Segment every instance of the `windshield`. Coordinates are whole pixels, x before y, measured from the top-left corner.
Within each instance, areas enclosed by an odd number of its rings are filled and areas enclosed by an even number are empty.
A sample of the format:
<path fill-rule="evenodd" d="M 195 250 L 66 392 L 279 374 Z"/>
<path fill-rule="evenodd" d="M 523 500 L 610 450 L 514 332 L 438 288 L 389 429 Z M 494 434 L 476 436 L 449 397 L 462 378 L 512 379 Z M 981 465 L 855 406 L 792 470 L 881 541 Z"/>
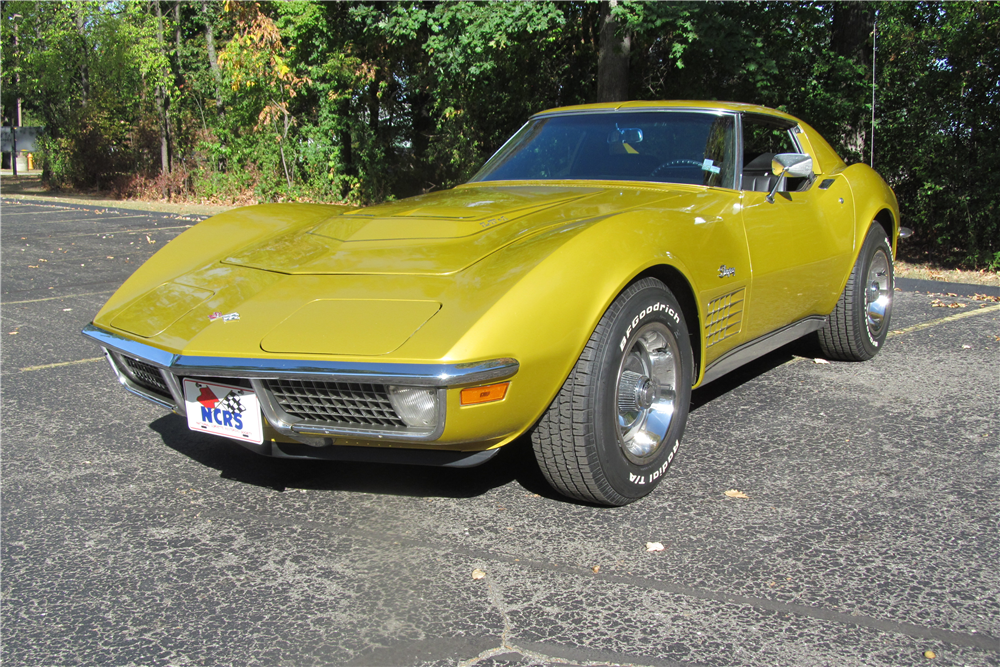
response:
<path fill-rule="evenodd" d="M 544 117 L 530 121 L 487 162 L 471 181 L 579 179 L 645 181 L 702 185 L 734 188 L 734 163 L 733 116 L 691 111 L 659 111 L 655 112 L 635 112 L 579 113 Z"/>

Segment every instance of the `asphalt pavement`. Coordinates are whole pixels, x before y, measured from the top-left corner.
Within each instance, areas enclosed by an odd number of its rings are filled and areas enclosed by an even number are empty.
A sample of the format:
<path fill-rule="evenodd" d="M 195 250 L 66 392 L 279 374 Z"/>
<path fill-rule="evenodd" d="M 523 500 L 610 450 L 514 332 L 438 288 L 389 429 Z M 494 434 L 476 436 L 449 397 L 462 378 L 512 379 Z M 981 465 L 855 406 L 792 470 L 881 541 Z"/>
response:
<path fill-rule="evenodd" d="M 807 342 L 788 346 L 694 393 L 688 428 L 674 466 L 650 497 L 621 509 L 593 507 L 565 500 L 548 489 L 523 438 L 482 467 L 460 470 L 370 464 L 276 460 L 259 457 L 228 441 L 190 432 L 184 421 L 124 392 L 95 347 L 78 334 L 118 285 L 151 254 L 202 217 L 3 200 L 0 206 L 2 325 L 0 332 L 0 491 L 0 619 L 4 665 L 276 665 L 762 665 L 1000 665 L 1000 305 L 976 289 L 939 283 L 940 292 L 899 284 L 889 341 L 877 358 L 865 363 L 819 363 Z"/>

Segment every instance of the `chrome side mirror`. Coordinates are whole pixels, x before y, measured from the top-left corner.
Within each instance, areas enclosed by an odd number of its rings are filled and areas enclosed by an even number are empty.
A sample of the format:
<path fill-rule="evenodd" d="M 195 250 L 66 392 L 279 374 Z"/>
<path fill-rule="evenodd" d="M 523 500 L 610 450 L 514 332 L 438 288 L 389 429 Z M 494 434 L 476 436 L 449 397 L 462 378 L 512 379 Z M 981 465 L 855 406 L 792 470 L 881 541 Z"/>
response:
<path fill-rule="evenodd" d="M 811 176 L 813 172 L 813 161 L 810 155 L 791 153 L 775 154 L 772 160 L 772 173 L 777 177 L 771 189 L 766 198 L 769 203 L 774 203 L 774 197 L 783 177 L 801 178 Z"/>

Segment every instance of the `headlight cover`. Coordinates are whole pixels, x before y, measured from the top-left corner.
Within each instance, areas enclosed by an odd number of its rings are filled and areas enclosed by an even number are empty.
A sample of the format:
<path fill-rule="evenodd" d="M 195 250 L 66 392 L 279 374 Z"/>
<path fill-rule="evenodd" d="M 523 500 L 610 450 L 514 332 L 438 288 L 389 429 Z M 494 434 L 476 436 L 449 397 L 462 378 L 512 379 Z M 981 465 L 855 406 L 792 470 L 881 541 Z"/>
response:
<path fill-rule="evenodd" d="M 409 427 L 432 430 L 437 427 L 439 419 L 439 403 L 436 388 L 391 385 L 388 387 L 390 403 L 400 417 Z"/>

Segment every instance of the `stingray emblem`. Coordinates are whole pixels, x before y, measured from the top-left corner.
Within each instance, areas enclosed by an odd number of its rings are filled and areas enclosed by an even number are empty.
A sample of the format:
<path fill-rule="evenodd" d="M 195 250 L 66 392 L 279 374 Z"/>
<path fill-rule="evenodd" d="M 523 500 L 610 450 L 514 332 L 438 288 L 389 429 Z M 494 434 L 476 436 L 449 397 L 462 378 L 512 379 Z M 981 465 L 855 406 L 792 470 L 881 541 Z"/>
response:
<path fill-rule="evenodd" d="M 234 321 L 240 319 L 239 313 L 235 312 L 223 315 L 223 314 L 217 311 L 212 313 L 209 317 L 209 321 L 214 321 L 220 319 L 224 322 Z"/>
<path fill-rule="evenodd" d="M 736 268 L 732 267 L 728 267 L 724 264 L 719 267 L 718 277 L 721 278 L 731 277 L 735 275 Z"/>

